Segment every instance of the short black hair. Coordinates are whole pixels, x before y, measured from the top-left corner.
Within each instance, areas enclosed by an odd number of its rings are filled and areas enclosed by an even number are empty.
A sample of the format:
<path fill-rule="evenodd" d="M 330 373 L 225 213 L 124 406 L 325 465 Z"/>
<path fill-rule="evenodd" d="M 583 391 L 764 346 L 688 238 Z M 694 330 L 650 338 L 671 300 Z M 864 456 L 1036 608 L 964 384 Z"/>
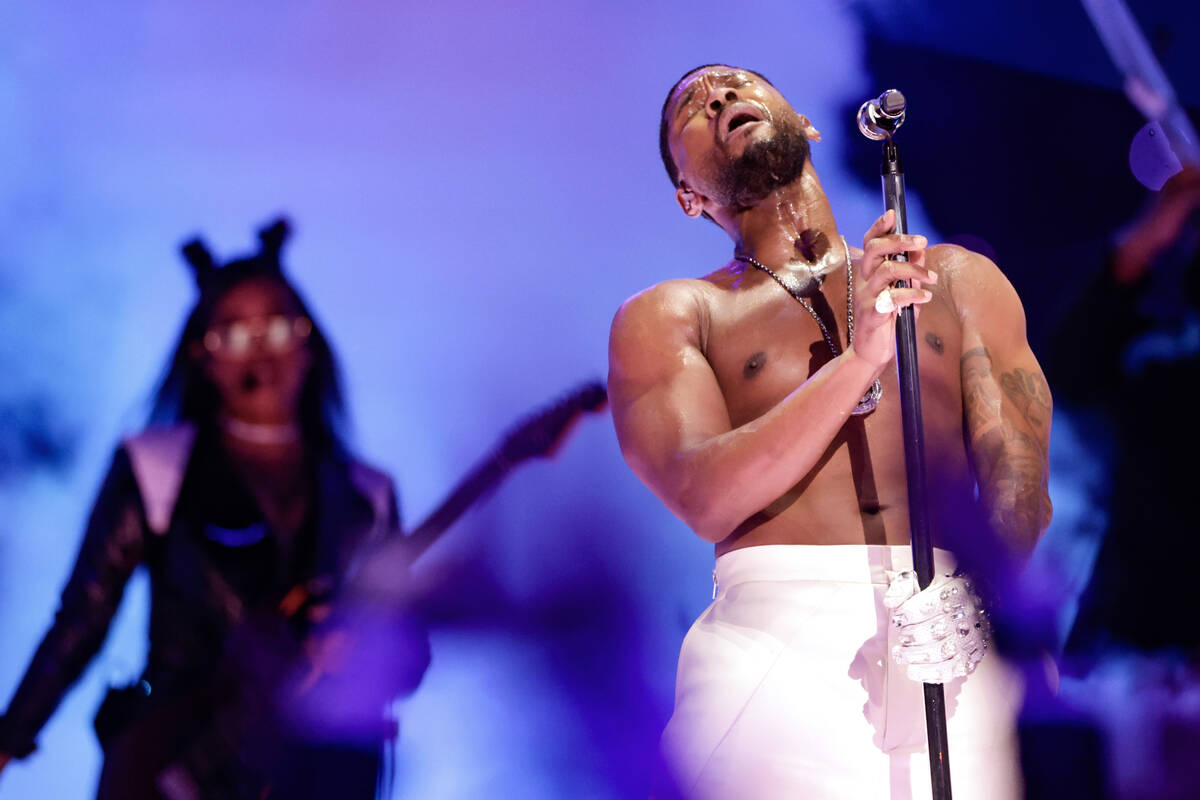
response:
<path fill-rule="evenodd" d="M 665 168 L 673 186 L 679 187 L 679 170 L 670 152 L 668 140 L 669 130 L 669 123 L 666 117 L 667 108 L 673 95 L 686 78 L 699 71 L 713 67 L 728 66 L 733 65 L 718 63 L 699 65 L 687 71 L 672 85 L 663 102 L 660 114 L 660 126 L 659 133 L 660 155 Z M 738 68 L 755 75 L 770 85 L 774 85 L 767 77 L 756 71 L 742 68 Z"/>

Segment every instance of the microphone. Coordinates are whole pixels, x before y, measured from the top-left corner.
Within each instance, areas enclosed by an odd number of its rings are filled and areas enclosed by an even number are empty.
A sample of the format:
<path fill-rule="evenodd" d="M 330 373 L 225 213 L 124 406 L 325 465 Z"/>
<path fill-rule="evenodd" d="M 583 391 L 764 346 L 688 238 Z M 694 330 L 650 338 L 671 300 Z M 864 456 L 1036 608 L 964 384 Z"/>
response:
<path fill-rule="evenodd" d="M 898 89 L 888 89 L 876 98 L 866 101 L 858 111 L 858 126 L 862 134 L 872 140 L 890 139 L 892 135 L 903 123 L 905 118 L 906 102 L 904 95 Z"/>

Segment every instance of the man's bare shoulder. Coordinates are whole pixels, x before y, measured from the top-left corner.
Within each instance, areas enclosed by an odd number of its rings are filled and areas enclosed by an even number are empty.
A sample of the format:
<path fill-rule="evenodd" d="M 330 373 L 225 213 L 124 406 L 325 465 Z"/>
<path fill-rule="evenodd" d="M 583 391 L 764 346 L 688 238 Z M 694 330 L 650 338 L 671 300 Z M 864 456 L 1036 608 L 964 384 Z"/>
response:
<path fill-rule="evenodd" d="M 738 262 L 732 261 L 724 266 L 701 277 L 672 279 L 654 285 L 634 295 L 624 302 L 615 315 L 613 326 L 614 333 L 621 327 L 628 325 L 669 325 L 690 324 L 698 328 L 706 328 L 714 302 L 722 295 L 737 289 L 744 275 L 744 267 Z"/>
<path fill-rule="evenodd" d="M 1011 285 L 999 266 L 985 255 L 955 244 L 944 243 L 930 247 L 927 252 L 927 260 L 930 267 L 939 274 L 939 282 L 958 300 L 987 295 L 990 291 L 1002 290 L 1011 291 Z"/>
<path fill-rule="evenodd" d="M 684 278 L 664 281 L 635 294 L 622 304 L 614 317 L 612 331 L 614 339 L 621 333 L 630 330 L 673 328 L 681 326 L 700 329 L 708 315 L 708 308 L 715 287 L 705 279 Z"/>
<path fill-rule="evenodd" d="M 928 249 L 927 256 L 929 266 L 939 274 L 939 286 L 946 292 L 959 317 L 964 320 L 981 316 L 1011 318 L 1014 323 L 1024 324 L 1024 311 L 1016 291 L 999 266 L 985 255 L 954 244 L 940 244 Z"/>
<path fill-rule="evenodd" d="M 930 247 L 927 251 L 927 257 L 930 268 L 938 272 L 940 278 L 952 284 L 956 281 L 1007 281 L 1000 267 L 987 256 L 956 244 L 942 243 Z"/>

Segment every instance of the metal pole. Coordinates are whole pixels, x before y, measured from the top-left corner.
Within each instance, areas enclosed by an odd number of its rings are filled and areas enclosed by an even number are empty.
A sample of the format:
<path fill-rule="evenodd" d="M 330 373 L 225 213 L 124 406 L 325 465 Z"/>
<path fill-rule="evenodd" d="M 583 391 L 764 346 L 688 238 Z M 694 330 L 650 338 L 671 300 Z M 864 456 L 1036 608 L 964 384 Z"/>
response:
<path fill-rule="evenodd" d="M 927 588 L 934 575 L 932 544 L 929 527 L 924 443 L 916 337 L 916 322 L 913 306 L 906 306 L 900 311 L 897 322 L 897 357 L 909 506 L 912 558 L 920 589 Z M 942 684 L 923 684 L 933 800 L 951 800 L 951 788 L 944 690 Z M 897 147 L 889 134 L 884 141 L 881 173 L 885 207 L 895 211 L 895 234 L 907 233 L 903 171 Z M 899 281 L 897 286 L 908 287 L 908 281 Z M 900 254 L 895 260 L 907 260 L 907 255 Z"/>

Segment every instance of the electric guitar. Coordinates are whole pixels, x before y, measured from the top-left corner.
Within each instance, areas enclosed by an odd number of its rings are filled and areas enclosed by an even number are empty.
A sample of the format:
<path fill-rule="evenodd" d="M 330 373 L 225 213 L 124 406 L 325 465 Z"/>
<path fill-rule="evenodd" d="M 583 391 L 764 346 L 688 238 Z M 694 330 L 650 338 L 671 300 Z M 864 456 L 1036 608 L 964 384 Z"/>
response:
<path fill-rule="evenodd" d="M 288 623 L 307 609 L 329 604 L 329 597 L 315 597 L 302 585 L 285 596 L 276 615 L 247 619 L 232 613 L 228 661 L 237 680 L 230 680 L 223 672 L 180 698 L 146 712 L 145 696 L 137 686 L 112 690 L 97 720 L 98 733 L 105 742 L 106 760 L 120 780 L 148 787 L 186 778 L 187 784 L 202 787 L 205 797 L 225 797 L 218 788 L 243 780 L 255 786 L 254 795 L 269 796 L 271 780 L 252 769 L 262 756 L 255 742 L 270 741 L 275 732 L 272 699 L 284 680 L 293 680 L 295 665 L 304 665 L 289 688 L 294 707 L 324 678 L 339 681 L 338 670 L 329 671 L 324 663 L 327 647 L 314 647 L 316 640 L 298 641 Z M 401 591 L 407 566 L 440 538 L 478 499 L 498 485 L 520 462 L 552 454 L 562 443 L 572 425 L 586 412 L 601 410 L 608 398 L 603 384 L 591 381 L 526 419 L 506 435 L 492 453 L 466 475 L 441 504 L 406 537 L 396 537 L 381 549 L 365 554 L 363 568 L 350 584 L 379 596 Z M 412 691 L 428 663 L 427 644 L 423 659 L 397 664 L 395 672 L 410 673 L 408 687 L 383 687 L 387 699 L 402 691 Z M 384 718 L 378 707 L 381 741 L 395 734 L 395 725 Z M 180 753 L 166 745 L 177 740 L 181 731 L 190 732 L 190 744 Z M 229 593 L 221 579 L 217 589 Z M 198 720 L 208 720 L 196 731 Z"/>

